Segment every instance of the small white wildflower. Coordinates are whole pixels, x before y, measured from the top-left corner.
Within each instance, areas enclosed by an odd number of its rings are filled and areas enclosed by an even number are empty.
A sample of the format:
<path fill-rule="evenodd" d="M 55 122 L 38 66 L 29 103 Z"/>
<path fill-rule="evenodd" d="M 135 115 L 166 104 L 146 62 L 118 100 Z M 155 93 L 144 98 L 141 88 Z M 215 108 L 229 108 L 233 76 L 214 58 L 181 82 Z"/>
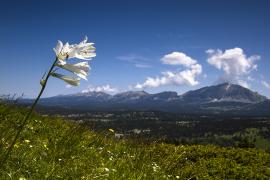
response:
<path fill-rule="evenodd" d="M 154 172 L 157 172 L 159 168 L 159 166 L 154 162 L 153 164 L 152 162 L 152 167 Z"/>
<path fill-rule="evenodd" d="M 111 132 L 114 133 L 116 132 L 114 130 L 110 128 L 111 129 L 107 129 Z"/>
<path fill-rule="evenodd" d="M 104 168 L 104 171 L 109 172 L 110 171 L 109 168 Z"/>
<path fill-rule="evenodd" d="M 24 140 L 24 142 L 29 143 L 30 143 L 30 140 Z"/>

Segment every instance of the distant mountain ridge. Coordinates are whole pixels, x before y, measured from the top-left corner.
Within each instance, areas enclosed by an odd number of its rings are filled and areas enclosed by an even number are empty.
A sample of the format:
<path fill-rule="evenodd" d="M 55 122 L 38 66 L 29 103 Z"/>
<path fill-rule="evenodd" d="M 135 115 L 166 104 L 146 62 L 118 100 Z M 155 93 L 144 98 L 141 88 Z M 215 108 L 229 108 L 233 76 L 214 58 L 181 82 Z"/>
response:
<path fill-rule="evenodd" d="M 192 91 L 188 91 L 188 92 L 182 95 L 183 100 L 186 101 L 198 102 L 198 101 L 202 103 L 213 102 L 233 102 L 254 103 L 258 103 L 266 100 L 267 98 L 266 97 L 259 94 L 250 90 L 239 85 L 233 84 L 225 83 L 223 84 L 216 85 L 214 86 L 206 87 L 196 90 Z"/>
<path fill-rule="evenodd" d="M 204 87 L 197 90 L 189 91 L 179 96 L 176 92 L 168 91 L 155 94 L 150 94 L 144 91 L 129 91 L 113 95 L 102 92 L 95 92 L 79 93 L 67 95 L 63 95 L 46 98 L 42 98 L 40 101 L 40 105 L 45 106 L 66 108 L 67 109 L 89 111 L 123 111 L 127 110 L 150 111 L 159 111 L 179 113 L 196 114 L 261 114 L 258 112 L 264 112 L 260 115 L 270 114 L 270 102 L 266 97 L 241 86 L 234 84 L 225 83 L 219 85 Z M 29 103 L 33 100 L 24 100 L 24 103 Z"/>

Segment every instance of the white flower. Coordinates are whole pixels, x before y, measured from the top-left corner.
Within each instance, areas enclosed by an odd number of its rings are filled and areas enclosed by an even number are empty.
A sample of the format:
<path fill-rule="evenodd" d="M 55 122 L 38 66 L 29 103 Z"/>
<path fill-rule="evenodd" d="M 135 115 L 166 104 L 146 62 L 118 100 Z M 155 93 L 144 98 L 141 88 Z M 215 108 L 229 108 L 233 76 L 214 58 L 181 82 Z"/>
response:
<path fill-rule="evenodd" d="M 57 57 L 60 62 L 65 60 L 66 59 L 75 58 L 87 60 L 91 60 L 91 58 L 96 56 L 95 49 L 96 48 L 92 45 L 95 43 L 89 43 L 87 42 L 88 38 L 86 36 L 85 39 L 78 44 L 70 45 L 69 45 L 68 41 L 64 46 L 63 43 L 60 41 L 59 40 L 54 50 L 55 52 Z"/>
<path fill-rule="evenodd" d="M 57 78 L 61 79 L 67 83 L 74 86 L 78 86 L 80 83 L 80 78 L 71 77 L 56 73 L 51 73 L 52 76 Z"/>
<path fill-rule="evenodd" d="M 24 140 L 24 142 L 29 143 L 30 143 L 30 140 Z"/>
<path fill-rule="evenodd" d="M 69 54 L 71 51 L 74 45 L 69 45 L 68 41 L 64 46 L 63 44 L 59 39 L 58 42 L 56 46 L 53 50 L 54 50 L 59 61 L 64 61 L 67 57 L 68 59 Z"/>
<path fill-rule="evenodd" d="M 57 58 L 56 62 L 54 65 L 66 70 L 67 70 L 75 74 L 80 78 L 76 78 L 63 75 L 55 73 L 55 70 L 54 72 L 50 74 L 53 76 L 59 78 L 63 80 L 69 84 L 74 86 L 78 86 L 80 82 L 79 83 L 80 79 L 81 78 L 87 80 L 87 76 L 90 69 L 90 67 L 87 62 L 82 62 L 74 64 L 67 64 L 66 60 L 72 58 L 76 58 L 86 60 L 91 60 L 91 58 L 96 56 L 95 49 L 96 48 L 92 45 L 95 43 L 91 43 L 87 42 L 88 38 L 86 36 L 85 39 L 78 44 L 76 44 L 70 45 L 67 41 L 67 43 L 63 45 L 64 44 L 60 41 L 59 40 L 54 50 L 55 51 Z M 41 80 L 40 84 L 44 87 L 45 82 Z"/>
<path fill-rule="evenodd" d="M 87 39 L 87 35 L 84 40 L 79 43 L 78 45 L 74 45 L 71 49 L 72 49 L 69 54 L 69 57 L 72 58 L 76 58 L 86 60 L 91 60 L 91 58 L 96 56 L 95 49 L 96 48 L 92 45 L 95 43 L 87 43 L 88 37 Z"/>
<path fill-rule="evenodd" d="M 81 62 L 79 63 L 73 64 L 69 64 L 57 63 L 56 66 L 60 67 L 69 71 L 75 74 L 81 78 L 87 80 L 87 78 L 86 78 L 88 74 L 90 67 L 87 62 Z"/>
<path fill-rule="evenodd" d="M 107 168 L 105 168 L 103 169 L 107 172 L 111 171 Z"/>

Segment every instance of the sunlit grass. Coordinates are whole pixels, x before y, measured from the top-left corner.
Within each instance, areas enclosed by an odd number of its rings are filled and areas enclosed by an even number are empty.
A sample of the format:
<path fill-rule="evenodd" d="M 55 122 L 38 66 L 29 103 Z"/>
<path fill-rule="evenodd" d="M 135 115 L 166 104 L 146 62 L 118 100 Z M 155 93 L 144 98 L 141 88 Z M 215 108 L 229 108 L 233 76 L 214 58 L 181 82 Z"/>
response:
<path fill-rule="evenodd" d="M 19 138 L 11 155 L 4 167 L 0 172 L 0 179 L 17 179 L 21 178 L 32 179 L 99 179 L 187 179 L 191 178 L 208 179 L 261 179 L 270 177 L 270 154 L 256 149 L 224 148 L 213 146 L 177 146 L 159 143 L 145 144 L 129 140 L 117 140 L 113 138 L 113 131 L 108 131 L 103 134 L 98 134 L 75 123 L 52 117 L 44 117 L 34 114 L 29 123 Z M 1 158 L 12 139 L 16 129 L 26 110 L 21 108 L 0 104 L 0 135 L 1 141 L 0 152 Z"/>

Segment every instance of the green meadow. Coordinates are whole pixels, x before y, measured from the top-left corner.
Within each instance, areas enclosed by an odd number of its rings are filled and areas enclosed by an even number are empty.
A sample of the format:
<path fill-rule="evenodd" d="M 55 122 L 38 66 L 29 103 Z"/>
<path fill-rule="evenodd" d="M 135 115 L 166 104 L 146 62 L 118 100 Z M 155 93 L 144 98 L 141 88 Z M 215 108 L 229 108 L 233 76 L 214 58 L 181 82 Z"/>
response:
<path fill-rule="evenodd" d="M 192 145 L 188 146 L 167 144 L 155 142 L 147 143 L 137 140 L 125 139 L 119 140 L 114 138 L 114 133 L 108 130 L 102 133 L 98 133 L 91 130 L 76 123 L 53 117 L 44 117 L 34 113 L 17 141 L 11 154 L 6 163 L 1 165 L 0 174 L 0 179 L 84 179 L 150 179 L 270 179 L 270 154 L 265 151 L 252 148 L 235 148 L 231 147 L 227 148 L 209 145 Z M 11 105 L 0 103 L 0 157 L 2 160 L 6 152 L 27 109 Z"/>

